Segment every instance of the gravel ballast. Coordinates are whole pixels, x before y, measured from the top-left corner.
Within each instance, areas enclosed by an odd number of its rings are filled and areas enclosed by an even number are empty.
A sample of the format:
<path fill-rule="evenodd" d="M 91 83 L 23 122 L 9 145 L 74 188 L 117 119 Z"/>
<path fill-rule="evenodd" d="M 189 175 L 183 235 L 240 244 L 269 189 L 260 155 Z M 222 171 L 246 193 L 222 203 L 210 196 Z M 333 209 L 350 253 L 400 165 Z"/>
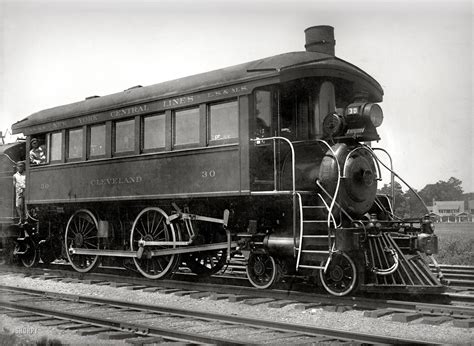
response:
<path fill-rule="evenodd" d="M 214 312 L 222 314 L 249 317 L 258 319 L 314 326 L 321 328 L 335 328 L 346 331 L 352 331 L 419 340 L 435 343 L 448 344 L 463 344 L 470 343 L 474 340 L 472 329 L 467 329 L 454 327 L 451 321 L 436 326 L 423 324 L 418 320 L 406 323 L 392 321 L 392 316 L 388 315 L 378 318 L 364 317 L 364 311 L 353 310 L 342 312 L 334 312 L 326 311 L 322 308 L 315 308 L 302 311 L 295 309 L 295 305 L 291 304 L 281 308 L 271 308 L 266 304 L 252 306 L 239 302 L 229 302 L 225 300 L 211 300 L 207 297 L 196 299 L 186 296 L 179 296 L 157 292 L 149 293 L 138 290 L 132 291 L 121 288 L 75 283 L 68 283 L 40 280 L 13 274 L 0 276 L 0 283 L 4 285 L 42 290 L 46 291 L 97 297 L 111 298 L 123 301 L 144 304 L 165 306 L 196 311 Z M 101 340 L 91 336 L 78 336 L 75 332 L 59 330 L 55 328 L 41 326 L 37 323 L 25 323 L 5 315 L 0 315 L 0 333 L 4 335 L 13 333 L 23 340 L 37 341 L 44 337 L 53 338 L 69 344 L 117 344 L 118 340 L 113 342 Z M 1 332 L 5 327 L 8 331 Z"/>

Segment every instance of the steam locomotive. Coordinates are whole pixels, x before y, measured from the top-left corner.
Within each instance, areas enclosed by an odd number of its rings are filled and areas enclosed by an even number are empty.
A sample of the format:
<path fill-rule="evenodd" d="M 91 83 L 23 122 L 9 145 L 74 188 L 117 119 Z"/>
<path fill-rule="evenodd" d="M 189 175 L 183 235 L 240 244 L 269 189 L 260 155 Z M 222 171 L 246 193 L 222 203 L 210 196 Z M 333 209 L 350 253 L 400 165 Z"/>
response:
<path fill-rule="evenodd" d="M 26 159 L 33 137 L 43 145 L 47 153 L 45 161 L 35 165 L 26 160 L 28 225 L 17 225 L 13 209 L 14 191 L 2 194 L 4 253 L 9 239 L 13 253 L 27 266 L 35 265 L 39 258 L 48 263 L 64 255 L 77 272 L 88 272 L 101 263 L 117 263 L 134 268 L 146 277 L 156 279 L 171 275 L 183 263 L 199 276 L 213 275 L 236 254 L 245 255 L 248 280 L 256 288 L 270 288 L 288 275 L 302 275 L 313 279 L 332 295 L 341 296 L 360 291 L 440 292 L 445 288 L 427 265 L 437 251 L 437 238 L 429 218 L 403 219 L 394 215 L 391 196 L 377 195 L 377 184 L 382 178 L 382 171 L 396 174 L 377 154 L 389 154 L 371 145 L 380 139 L 377 130 L 383 120 L 381 86 L 364 71 L 334 55 L 335 40 L 332 26 L 315 26 L 305 30 L 305 51 L 286 53 L 218 70 L 145 87 L 137 86 L 112 95 L 89 97 L 82 101 L 37 112 L 13 125 L 13 133 L 24 133 L 27 141 L 1 147 L 2 183 L 11 187 L 12 162 Z"/>

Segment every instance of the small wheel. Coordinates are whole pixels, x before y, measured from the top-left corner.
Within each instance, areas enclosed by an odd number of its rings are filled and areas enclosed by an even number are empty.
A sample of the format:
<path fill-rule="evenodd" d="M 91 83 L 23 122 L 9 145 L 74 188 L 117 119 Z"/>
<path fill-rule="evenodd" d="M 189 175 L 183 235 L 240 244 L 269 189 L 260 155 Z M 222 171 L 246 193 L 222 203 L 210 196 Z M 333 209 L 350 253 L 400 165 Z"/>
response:
<path fill-rule="evenodd" d="M 61 247 L 62 241 L 61 243 L 57 243 L 53 242 L 53 239 L 48 239 L 47 241 L 42 244 L 40 244 L 39 251 L 39 257 L 44 264 L 49 264 L 61 256 L 62 249 Z"/>
<path fill-rule="evenodd" d="M 90 210 L 82 209 L 75 212 L 70 218 L 66 227 L 65 240 L 66 254 L 69 262 L 76 271 L 84 273 L 92 270 L 99 264 L 99 255 L 82 255 L 70 254 L 68 250 L 71 247 L 76 248 L 95 249 L 99 249 L 98 227 L 98 223 L 96 218 Z"/>
<path fill-rule="evenodd" d="M 37 264 L 39 259 L 38 252 L 33 241 L 31 239 L 27 239 L 23 245 L 22 243 L 22 247 L 27 251 L 24 254 L 20 255 L 20 259 L 23 266 L 28 268 L 32 267 Z"/>
<path fill-rule="evenodd" d="M 212 275 L 216 273 L 223 268 L 226 262 L 227 250 L 220 250 L 216 251 L 207 251 L 191 253 L 187 256 L 186 260 L 186 264 L 192 272 L 200 276 L 205 277 Z"/>
<path fill-rule="evenodd" d="M 319 270 L 320 279 L 322 284 L 326 290 L 326 291 L 335 296 L 345 296 L 355 290 L 357 281 L 357 269 L 352 259 L 346 254 L 342 252 L 334 253 L 325 274 L 323 270 Z"/>
<path fill-rule="evenodd" d="M 154 207 L 149 207 L 141 211 L 134 221 L 130 237 L 131 251 L 137 251 L 139 247 L 137 243 L 141 240 L 148 241 L 167 241 L 176 242 L 176 234 L 173 225 L 165 223 L 168 216 L 162 209 Z M 150 279 L 157 279 L 162 278 L 171 273 L 179 263 L 179 255 L 171 255 L 151 257 L 151 251 L 161 249 L 175 248 L 176 244 L 165 246 L 146 246 L 141 258 L 133 258 L 136 267 L 141 274 Z"/>
<path fill-rule="evenodd" d="M 280 278 L 280 270 L 279 265 L 272 256 L 264 253 L 251 253 L 247 265 L 246 270 L 248 279 L 253 286 L 260 289 L 264 289 L 269 288 L 276 284 Z"/>

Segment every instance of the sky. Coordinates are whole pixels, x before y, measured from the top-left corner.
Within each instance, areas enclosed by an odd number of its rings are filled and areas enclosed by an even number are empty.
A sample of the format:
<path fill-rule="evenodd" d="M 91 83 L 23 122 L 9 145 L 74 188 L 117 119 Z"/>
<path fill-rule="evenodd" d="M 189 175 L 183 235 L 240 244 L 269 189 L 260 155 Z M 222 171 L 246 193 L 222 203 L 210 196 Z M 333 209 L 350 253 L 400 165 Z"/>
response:
<path fill-rule="evenodd" d="M 375 145 L 390 151 L 396 172 L 418 191 L 427 184 L 455 177 L 463 181 L 463 192 L 474 192 L 473 91 L 473 16 L 471 0 L 336 1 L 294 0 L 227 0 L 123 1 L 105 0 L 0 0 L 0 130 L 5 134 L 12 124 L 37 111 L 82 100 L 89 96 L 115 93 L 136 85 L 144 86 L 238 64 L 282 53 L 304 50 L 304 29 L 317 25 L 330 25 L 335 28 L 336 56 L 357 65 L 376 79 L 384 89 L 384 100 L 381 104 L 385 118 L 379 132 L 382 139 Z M 5 140 L 15 140 L 10 135 Z"/>

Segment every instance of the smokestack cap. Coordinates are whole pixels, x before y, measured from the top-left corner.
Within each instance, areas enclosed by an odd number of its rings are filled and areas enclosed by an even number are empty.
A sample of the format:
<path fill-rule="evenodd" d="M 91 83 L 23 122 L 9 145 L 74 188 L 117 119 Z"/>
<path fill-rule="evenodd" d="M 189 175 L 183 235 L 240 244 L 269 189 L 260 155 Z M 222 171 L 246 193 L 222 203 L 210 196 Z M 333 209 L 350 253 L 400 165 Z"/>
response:
<path fill-rule="evenodd" d="M 319 26 L 314 26 L 306 29 L 305 32 L 306 43 L 305 45 L 306 51 L 311 52 L 315 52 L 327 54 L 334 56 L 335 54 L 335 47 L 334 30 L 333 26 L 321 25 Z"/>

